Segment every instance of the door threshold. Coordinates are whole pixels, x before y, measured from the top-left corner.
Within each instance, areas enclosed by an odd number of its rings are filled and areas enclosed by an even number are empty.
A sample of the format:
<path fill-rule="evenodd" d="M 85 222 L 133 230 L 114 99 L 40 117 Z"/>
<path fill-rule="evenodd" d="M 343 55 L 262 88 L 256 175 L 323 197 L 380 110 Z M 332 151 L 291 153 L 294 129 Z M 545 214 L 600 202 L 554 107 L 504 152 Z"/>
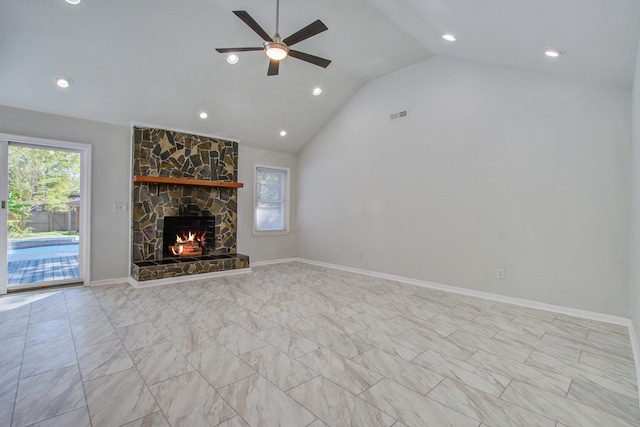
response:
<path fill-rule="evenodd" d="M 82 287 L 85 285 L 82 281 L 70 281 L 68 282 L 59 283 L 57 282 L 46 282 L 38 284 L 32 284 L 22 285 L 10 287 L 7 290 L 7 294 L 12 294 L 24 292 L 42 291 L 45 290 L 65 288 Z"/>

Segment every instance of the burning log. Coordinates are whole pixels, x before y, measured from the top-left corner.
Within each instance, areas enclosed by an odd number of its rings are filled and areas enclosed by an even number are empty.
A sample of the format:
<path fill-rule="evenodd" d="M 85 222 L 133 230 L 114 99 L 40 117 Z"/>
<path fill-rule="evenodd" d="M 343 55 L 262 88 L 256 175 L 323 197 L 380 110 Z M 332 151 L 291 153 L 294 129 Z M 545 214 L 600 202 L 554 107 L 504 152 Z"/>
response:
<path fill-rule="evenodd" d="M 168 247 L 170 251 L 174 256 L 198 256 L 202 255 L 206 232 L 194 232 L 188 231 L 180 235 L 176 235 L 176 242 Z"/>

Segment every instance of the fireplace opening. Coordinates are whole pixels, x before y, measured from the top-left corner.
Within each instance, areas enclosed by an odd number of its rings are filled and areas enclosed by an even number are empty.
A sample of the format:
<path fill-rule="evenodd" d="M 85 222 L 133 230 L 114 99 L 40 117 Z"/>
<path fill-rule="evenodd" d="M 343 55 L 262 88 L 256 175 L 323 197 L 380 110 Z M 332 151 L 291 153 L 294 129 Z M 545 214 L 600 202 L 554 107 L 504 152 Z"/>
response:
<path fill-rule="evenodd" d="M 215 217 L 170 216 L 164 217 L 163 240 L 163 258 L 188 257 L 198 257 L 213 254 L 215 249 Z"/>

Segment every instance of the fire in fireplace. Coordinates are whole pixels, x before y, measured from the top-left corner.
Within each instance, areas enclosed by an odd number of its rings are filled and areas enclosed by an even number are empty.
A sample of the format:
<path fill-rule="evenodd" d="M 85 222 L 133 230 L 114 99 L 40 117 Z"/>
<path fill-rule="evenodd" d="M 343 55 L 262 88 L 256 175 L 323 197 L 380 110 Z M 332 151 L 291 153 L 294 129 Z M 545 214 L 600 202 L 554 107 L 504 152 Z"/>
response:
<path fill-rule="evenodd" d="M 214 236 L 215 226 L 215 219 L 210 217 L 168 216 L 164 218 L 163 241 L 163 257 L 194 257 L 206 255 L 213 253 L 215 246 Z"/>

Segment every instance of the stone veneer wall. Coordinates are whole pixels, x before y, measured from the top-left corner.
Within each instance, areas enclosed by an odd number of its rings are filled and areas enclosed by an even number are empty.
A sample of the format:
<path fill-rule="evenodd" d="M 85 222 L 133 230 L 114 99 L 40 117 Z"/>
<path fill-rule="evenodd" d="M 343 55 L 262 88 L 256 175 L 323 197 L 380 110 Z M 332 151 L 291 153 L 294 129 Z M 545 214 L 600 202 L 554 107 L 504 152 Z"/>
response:
<path fill-rule="evenodd" d="M 201 186 L 134 183 L 132 198 L 132 259 L 134 263 L 162 260 L 162 231 L 164 216 L 189 215 L 215 216 L 215 245 L 214 254 L 236 254 L 237 212 L 237 189 L 206 187 Z M 141 175 L 237 182 L 238 152 L 237 142 L 159 129 L 134 127 L 133 156 L 133 175 Z M 132 274 L 137 270 L 132 268 Z"/>

